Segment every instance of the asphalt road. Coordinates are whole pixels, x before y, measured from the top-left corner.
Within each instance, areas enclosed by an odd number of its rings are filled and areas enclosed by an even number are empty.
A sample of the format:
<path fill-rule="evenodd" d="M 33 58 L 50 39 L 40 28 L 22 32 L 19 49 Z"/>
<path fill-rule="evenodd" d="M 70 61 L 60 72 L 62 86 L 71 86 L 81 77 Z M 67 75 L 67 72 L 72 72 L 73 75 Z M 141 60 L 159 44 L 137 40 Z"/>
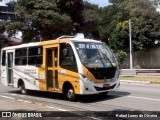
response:
<path fill-rule="evenodd" d="M 145 116 L 149 119 L 150 117 L 156 119 L 160 119 L 156 117 L 156 115 L 160 117 L 159 112 L 160 114 L 160 85 L 156 84 L 142 84 L 121 82 L 121 86 L 119 90 L 117 91 L 111 92 L 110 91 L 108 95 L 102 97 L 102 96 L 97 95 L 83 96 L 79 96 L 77 101 L 75 102 L 71 102 L 67 100 L 60 94 L 51 93 L 45 92 L 30 91 L 28 95 L 21 95 L 18 90 L 19 89 L 2 86 L 0 83 L 0 110 L 26 110 L 47 111 L 60 111 L 64 112 L 69 111 L 73 112 L 82 111 L 82 114 L 86 113 L 91 114 L 89 111 L 96 111 L 98 112 L 103 111 L 108 112 L 103 114 L 108 114 L 111 112 L 118 111 L 118 114 L 116 114 L 118 117 L 123 118 L 128 113 L 124 112 L 121 114 L 121 111 L 125 111 L 129 112 L 129 114 L 133 114 L 137 115 L 142 114 L 144 117 L 144 113 L 145 113 L 149 116 Z M 155 117 L 150 115 L 155 114 Z M 129 115 L 130 119 L 131 118 L 133 116 Z M 138 110 L 138 113 L 134 113 L 137 112 Z"/>

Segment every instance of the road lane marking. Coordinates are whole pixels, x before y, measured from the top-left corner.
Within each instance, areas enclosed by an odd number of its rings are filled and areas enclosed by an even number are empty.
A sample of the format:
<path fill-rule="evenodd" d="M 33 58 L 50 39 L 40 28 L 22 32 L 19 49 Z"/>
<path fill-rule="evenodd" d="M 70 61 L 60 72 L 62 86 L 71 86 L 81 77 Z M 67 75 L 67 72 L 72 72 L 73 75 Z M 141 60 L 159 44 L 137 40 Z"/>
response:
<path fill-rule="evenodd" d="M 132 96 L 130 95 L 127 96 L 114 94 L 109 94 L 112 95 L 122 97 L 126 97 L 133 98 L 142 99 L 149 100 L 156 101 L 160 102 L 160 99 L 151 98 L 145 97 Z"/>
<path fill-rule="evenodd" d="M 54 107 L 46 106 L 45 107 L 52 109 L 56 109 Z"/>
<path fill-rule="evenodd" d="M 37 104 L 41 106 L 43 104 L 41 103 Z"/>
<path fill-rule="evenodd" d="M 131 96 L 125 96 L 127 97 L 140 99 L 150 100 L 155 101 L 159 101 L 160 103 L 160 99 L 157 99 L 144 97 Z"/>
<path fill-rule="evenodd" d="M 62 111 L 66 111 L 68 110 L 57 108 L 55 109 Z"/>
<path fill-rule="evenodd" d="M 89 117 L 89 118 L 97 120 L 103 120 L 95 117 L 94 117 Z"/>
<path fill-rule="evenodd" d="M 54 107 L 48 106 L 46 106 L 47 108 L 60 110 L 61 111 L 67 111 L 67 110 Z"/>
<path fill-rule="evenodd" d="M 44 106 L 51 109 L 56 109 L 60 111 L 69 111 L 64 109 L 58 108 L 57 108 L 49 106 Z M 0 96 L 1 97 L 14 100 L 17 100 L 15 98 L 1 95 Z M 29 101 L 25 101 L 21 99 L 19 99 L 16 101 L 19 101 L 27 103 L 32 103 Z M 94 117 L 88 117 L 95 120 L 103 120 L 95 117 Z M 42 105 L 40 102 L 39 105 Z M 14 95 L 16 94 L 11 94 Z M 79 115 L 79 114 L 78 113 L 78 115 Z M 82 114 L 82 116 L 83 116 L 83 115 Z"/>
<path fill-rule="evenodd" d="M 16 100 L 22 102 L 24 100 L 21 99 Z"/>
<path fill-rule="evenodd" d="M 0 95 L 0 97 L 7 98 L 8 99 L 12 99 L 12 100 L 16 98 L 6 96 Z"/>
<path fill-rule="evenodd" d="M 32 103 L 29 101 L 22 101 L 26 103 Z"/>

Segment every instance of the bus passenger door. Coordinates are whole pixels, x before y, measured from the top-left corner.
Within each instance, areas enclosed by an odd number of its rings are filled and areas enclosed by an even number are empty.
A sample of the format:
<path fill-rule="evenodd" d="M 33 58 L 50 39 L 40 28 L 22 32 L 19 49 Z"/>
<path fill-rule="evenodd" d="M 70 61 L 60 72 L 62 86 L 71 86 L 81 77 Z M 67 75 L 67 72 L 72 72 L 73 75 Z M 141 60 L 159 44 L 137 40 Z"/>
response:
<path fill-rule="evenodd" d="M 7 52 L 7 77 L 8 85 L 12 85 L 11 86 L 14 84 L 13 77 L 13 52 Z"/>
<path fill-rule="evenodd" d="M 46 79 L 47 81 L 46 80 L 47 86 L 47 90 L 56 91 L 58 91 L 59 86 L 58 83 L 58 45 L 55 45 L 49 48 L 46 48 Z"/>

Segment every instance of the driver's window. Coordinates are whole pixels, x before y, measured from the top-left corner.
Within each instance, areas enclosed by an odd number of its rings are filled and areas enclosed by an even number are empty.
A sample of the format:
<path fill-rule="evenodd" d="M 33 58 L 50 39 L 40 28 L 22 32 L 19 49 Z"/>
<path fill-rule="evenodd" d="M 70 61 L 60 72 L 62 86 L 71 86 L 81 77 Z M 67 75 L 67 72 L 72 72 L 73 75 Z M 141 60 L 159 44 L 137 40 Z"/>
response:
<path fill-rule="evenodd" d="M 70 44 L 62 43 L 60 45 L 60 66 L 63 68 L 73 71 L 77 72 L 78 70 L 77 71 L 77 66 L 75 56 L 72 48 Z"/>

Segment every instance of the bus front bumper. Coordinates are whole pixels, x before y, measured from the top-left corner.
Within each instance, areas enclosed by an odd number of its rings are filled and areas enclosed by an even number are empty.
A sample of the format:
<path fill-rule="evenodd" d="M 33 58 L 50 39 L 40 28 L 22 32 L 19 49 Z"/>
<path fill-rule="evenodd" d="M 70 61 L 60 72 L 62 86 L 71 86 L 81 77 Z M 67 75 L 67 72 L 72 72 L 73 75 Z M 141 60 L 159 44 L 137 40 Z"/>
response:
<path fill-rule="evenodd" d="M 118 90 L 120 86 L 120 81 L 118 80 L 120 79 L 116 80 L 116 82 L 110 83 L 93 83 L 86 81 L 84 84 L 83 90 L 81 91 L 82 93 L 80 94 L 87 94 L 85 95 L 89 94 L 87 95 L 92 94 L 99 94 L 99 93 L 111 91 Z"/>

